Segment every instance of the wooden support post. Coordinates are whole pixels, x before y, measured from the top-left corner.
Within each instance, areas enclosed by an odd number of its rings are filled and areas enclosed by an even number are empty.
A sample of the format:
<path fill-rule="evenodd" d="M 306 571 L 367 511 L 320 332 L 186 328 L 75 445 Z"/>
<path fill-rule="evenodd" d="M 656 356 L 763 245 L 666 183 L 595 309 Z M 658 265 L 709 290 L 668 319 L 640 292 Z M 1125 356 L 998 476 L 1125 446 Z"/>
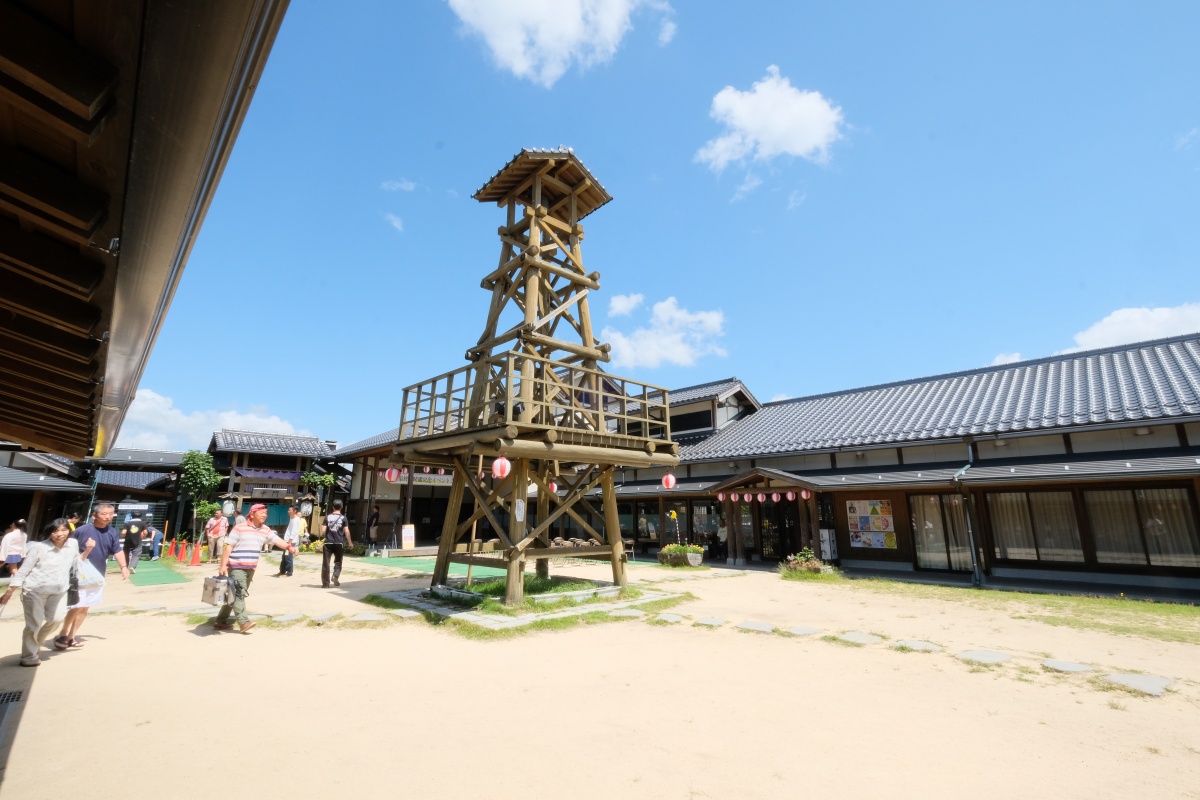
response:
<path fill-rule="evenodd" d="M 541 463 L 541 484 L 538 491 L 537 522 L 539 526 L 548 518 L 550 510 L 550 499 L 547 487 L 551 481 L 550 471 L 545 461 Z M 549 579 L 549 559 L 536 559 L 536 573 L 539 578 Z M 538 537 L 543 546 L 549 547 L 550 538 L 548 529 Z"/>
<path fill-rule="evenodd" d="M 513 465 L 514 487 L 511 496 L 509 527 L 509 540 L 515 543 L 524 540 L 528 517 L 527 507 L 530 461 L 524 458 L 516 460 Z M 523 550 L 513 547 L 507 553 L 508 562 L 505 605 L 520 605 L 523 600 L 523 582 L 525 559 Z"/>
<path fill-rule="evenodd" d="M 623 540 L 621 533 L 613 475 L 613 467 L 609 466 L 604 468 L 602 475 L 601 484 L 607 542 L 612 549 L 611 560 L 614 584 L 623 587 L 627 585 L 626 567 Z"/>
<path fill-rule="evenodd" d="M 462 469 L 456 469 L 439 542 L 439 548 L 431 585 L 445 585 L 448 577 L 449 562 L 448 558 L 455 546 L 457 524 L 467 477 Z"/>

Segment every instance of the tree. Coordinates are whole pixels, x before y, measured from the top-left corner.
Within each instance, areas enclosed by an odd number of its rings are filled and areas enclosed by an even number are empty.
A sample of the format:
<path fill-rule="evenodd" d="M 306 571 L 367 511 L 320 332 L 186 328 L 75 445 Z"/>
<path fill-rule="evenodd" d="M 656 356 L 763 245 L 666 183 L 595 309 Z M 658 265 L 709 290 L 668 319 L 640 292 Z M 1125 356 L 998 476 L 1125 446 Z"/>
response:
<path fill-rule="evenodd" d="M 201 503 L 207 501 L 212 493 L 220 484 L 222 477 L 214 468 L 212 456 L 208 453 L 190 449 L 182 456 L 179 484 L 183 491 L 193 503 L 193 529 L 195 525 L 195 518 Z"/>

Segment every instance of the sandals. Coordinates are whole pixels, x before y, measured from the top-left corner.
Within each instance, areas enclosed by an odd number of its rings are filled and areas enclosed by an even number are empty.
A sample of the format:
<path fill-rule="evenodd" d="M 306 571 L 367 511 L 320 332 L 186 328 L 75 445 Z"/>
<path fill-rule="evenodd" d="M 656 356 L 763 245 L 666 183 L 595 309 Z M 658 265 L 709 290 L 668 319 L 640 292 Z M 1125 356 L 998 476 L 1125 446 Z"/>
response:
<path fill-rule="evenodd" d="M 55 637 L 53 645 L 55 650 L 67 650 L 71 645 L 71 640 L 66 637 Z"/>
<path fill-rule="evenodd" d="M 70 641 L 68 646 L 73 649 L 80 648 L 84 647 L 84 643 L 81 639 L 77 638 L 72 638 Z"/>

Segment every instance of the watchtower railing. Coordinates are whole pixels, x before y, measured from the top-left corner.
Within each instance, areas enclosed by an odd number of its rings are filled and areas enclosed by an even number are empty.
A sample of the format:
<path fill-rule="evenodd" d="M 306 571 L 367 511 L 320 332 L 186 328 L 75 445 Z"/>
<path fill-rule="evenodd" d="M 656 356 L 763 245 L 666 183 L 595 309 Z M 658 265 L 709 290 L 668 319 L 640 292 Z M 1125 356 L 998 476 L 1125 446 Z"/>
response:
<path fill-rule="evenodd" d="M 488 427 L 515 426 L 522 430 L 555 429 L 595 433 L 641 440 L 670 440 L 669 395 L 667 389 L 596 370 L 518 353 L 506 353 L 476 362 L 403 389 L 400 439 L 424 438 Z"/>

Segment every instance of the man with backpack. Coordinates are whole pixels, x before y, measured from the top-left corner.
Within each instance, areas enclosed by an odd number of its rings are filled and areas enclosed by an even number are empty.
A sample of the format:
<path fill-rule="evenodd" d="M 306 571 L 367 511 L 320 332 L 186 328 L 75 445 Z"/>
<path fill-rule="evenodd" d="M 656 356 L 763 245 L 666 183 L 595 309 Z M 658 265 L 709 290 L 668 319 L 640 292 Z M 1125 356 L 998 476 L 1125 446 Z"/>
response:
<path fill-rule="evenodd" d="M 343 502 L 335 499 L 332 512 L 325 518 L 323 526 L 325 537 L 322 562 L 322 588 L 329 588 L 331 582 L 330 567 L 331 556 L 334 561 L 332 576 L 332 586 L 341 586 L 339 581 L 345 547 L 354 547 L 350 535 L 348 521 L 343 512 Z"/>

